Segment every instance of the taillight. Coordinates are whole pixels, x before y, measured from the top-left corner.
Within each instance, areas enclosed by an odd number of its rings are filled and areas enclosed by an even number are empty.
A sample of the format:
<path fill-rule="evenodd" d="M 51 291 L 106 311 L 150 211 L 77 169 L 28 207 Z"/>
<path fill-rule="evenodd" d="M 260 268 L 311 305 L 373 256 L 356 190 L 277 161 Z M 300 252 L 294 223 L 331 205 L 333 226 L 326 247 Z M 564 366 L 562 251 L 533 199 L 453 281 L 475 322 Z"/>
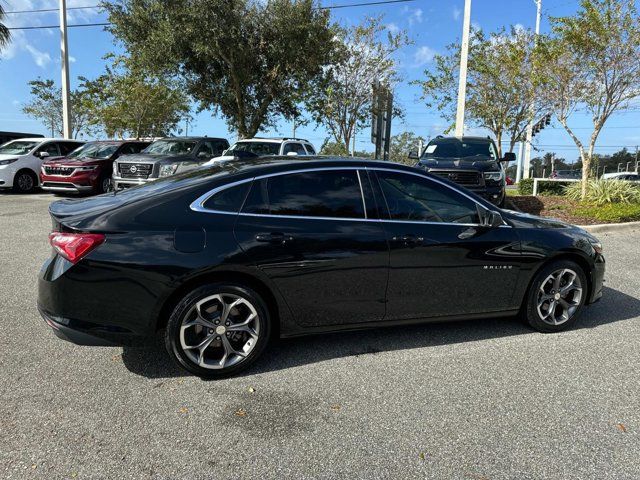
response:
<path fill-rule="evenodd" d="M 49 236 L 49 241 L 53 248 L 63 257 L 75 264 L 79 261 L 91 251 L 97 247 L 105 241 L 105 235 L 92 233 L 72 233 L 52 232 Z"/>

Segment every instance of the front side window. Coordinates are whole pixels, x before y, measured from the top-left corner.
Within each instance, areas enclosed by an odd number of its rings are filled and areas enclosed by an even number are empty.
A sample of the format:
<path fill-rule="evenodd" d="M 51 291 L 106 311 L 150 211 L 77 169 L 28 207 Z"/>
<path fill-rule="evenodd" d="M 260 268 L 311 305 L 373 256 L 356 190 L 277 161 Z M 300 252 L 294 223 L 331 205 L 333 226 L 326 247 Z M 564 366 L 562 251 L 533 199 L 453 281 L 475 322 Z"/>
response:
<path fill-rule="evenodd" d="M 347 218 L 365 218 L 360 186 L 356 171 L 315 171 L 309 172 L 287 174 L 271 177 L 254 182 L 243 209 L 244 213 L 266 213 L 274 215 L 316 217 Z"/>
<path fill-rule="evenodd" d="M 476 203 L 451 189 L 426 178 L 408 174 L 383 171 L 376 171 L 377 176 L 386 201 L 391 220 L 408 221 L 420 221 L 454 223 L 479 223 L 479 217 Z"/>
<path fill-rule="evenodd" d="M 38 149 L 38 153 L 44 152 L 48 153 L 49 156 L 58 156 L 60 155 L 58 147 L 55 143 L 49 143 L 42 146 Z"/>
<path fill-rule="evenodd" d="M 233 156 L 234 152 L 249 152 L 259 156 L 268 155 L 279 155 L 280 143 L 274 142 L 245 141 L 241 141 L 236 143 L 224 153 L 227 155 Z"/>
<path fill-rule="evenodd" d="M 283 152 L 284 156 L 290 153 L 294 153 L 297 155 L 306 155 L 306 152 L 304 148 L 301 143 L 287 143 L 284 147 Z"/>

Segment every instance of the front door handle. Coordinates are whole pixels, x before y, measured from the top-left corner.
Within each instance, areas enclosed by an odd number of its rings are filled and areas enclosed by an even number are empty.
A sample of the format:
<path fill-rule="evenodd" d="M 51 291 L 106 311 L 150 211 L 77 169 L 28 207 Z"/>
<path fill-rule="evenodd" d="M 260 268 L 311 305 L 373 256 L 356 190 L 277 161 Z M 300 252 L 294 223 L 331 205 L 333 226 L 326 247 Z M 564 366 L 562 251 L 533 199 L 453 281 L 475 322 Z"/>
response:
<path fill-rule="evenodd" d="M 255 238 L 258 242 L 266 243 L 277 244 L 283 245 L 289 242 L 293 241 L 293 237 L 279 232 L 274 232 L 268 233 L 257 234 Z"/>
<path fill-rule="evenodd" d="M 393 237 L 392 240 L 395 242 L 401 243 L 405 246 L 409 247 L 413 247 L 422 243 L 425 238 L 415 235 L 411 234 L 402 235 Z"/>

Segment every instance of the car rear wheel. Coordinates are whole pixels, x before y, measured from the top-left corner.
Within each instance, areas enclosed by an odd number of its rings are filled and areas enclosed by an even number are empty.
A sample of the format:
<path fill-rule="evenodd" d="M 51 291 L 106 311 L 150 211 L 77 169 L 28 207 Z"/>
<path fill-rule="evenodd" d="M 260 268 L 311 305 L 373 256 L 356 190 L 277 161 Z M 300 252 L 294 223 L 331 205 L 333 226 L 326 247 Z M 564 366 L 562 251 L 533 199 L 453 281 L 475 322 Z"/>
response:
<path fill-rule="evenodd" d="M 100 180 L 99 191 L 99 193 L 106 193 L 112 190 L 112 184 L 111 177 L 105 177 Z"/>
<path fill-rule="evenodd" d="M 586 300 L 587 290 L 587 278 L 582 268 L 574 262 L 566 260 L 552 262 L 543 268 L 536 275 L 528 293 L 525 313 L 527 322 L 535 329 L 544 332 L 555 332 L 564 330 L 572 326 L 577 320 L 583 309 Z"/>
<path fill-rule="evenodd" d="M 179 366 L 192 373 L 203 378 L 220 378 L 235 374 L 247 368 L 260 356 L 267 344 L 271 328 L 269 314 L 264 302 L 257 293 L 243 286 L 234 284 L 210 284 L 196 289 L 184 297 L 175 307 L 169 319 L 165 333 L 165 343 L 169 353 Z"/>
<path fill-rule="evenodd" d="M 32 171 L 28 170 L 21 170 L 16 173 L 13 183 L 13 188 L 15 192 L 20 193 L 29 193 L 34 190 L 38 183 L 36 175 Z"/>

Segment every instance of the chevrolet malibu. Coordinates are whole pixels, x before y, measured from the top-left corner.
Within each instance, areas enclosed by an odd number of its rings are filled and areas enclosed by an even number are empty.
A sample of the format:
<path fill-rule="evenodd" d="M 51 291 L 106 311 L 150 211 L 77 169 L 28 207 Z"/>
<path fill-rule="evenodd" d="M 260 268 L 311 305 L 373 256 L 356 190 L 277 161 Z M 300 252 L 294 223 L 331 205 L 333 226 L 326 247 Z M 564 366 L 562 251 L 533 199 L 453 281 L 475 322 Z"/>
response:
<path fill-rule="evenodd" d="M 142 186 L 92 198 L 57 201 L 49 207 L 54 229 L 49 238 L 53 251 L 40 272 L 38 306 L 45 321 L 60 338 L 84 345 L 119 345 L 135 343 L 162 332 L 169 355 L 183 368 L 197 376 L 213 378 L 234 374 L 256 362 L 272 336 L 288 337 L 323 332 L 425 322 L 519 316 L 537 331 L 557 332 L 573 326 L 585 306 L 601 298 L 605 263 L 600 242 L 584 230 L 561 222 L 503 210 L 448 181 L 418 169 L 390 163 L 338 158 L 267 157 L 259 159 L 237 160 L 162 179 Z"/>

